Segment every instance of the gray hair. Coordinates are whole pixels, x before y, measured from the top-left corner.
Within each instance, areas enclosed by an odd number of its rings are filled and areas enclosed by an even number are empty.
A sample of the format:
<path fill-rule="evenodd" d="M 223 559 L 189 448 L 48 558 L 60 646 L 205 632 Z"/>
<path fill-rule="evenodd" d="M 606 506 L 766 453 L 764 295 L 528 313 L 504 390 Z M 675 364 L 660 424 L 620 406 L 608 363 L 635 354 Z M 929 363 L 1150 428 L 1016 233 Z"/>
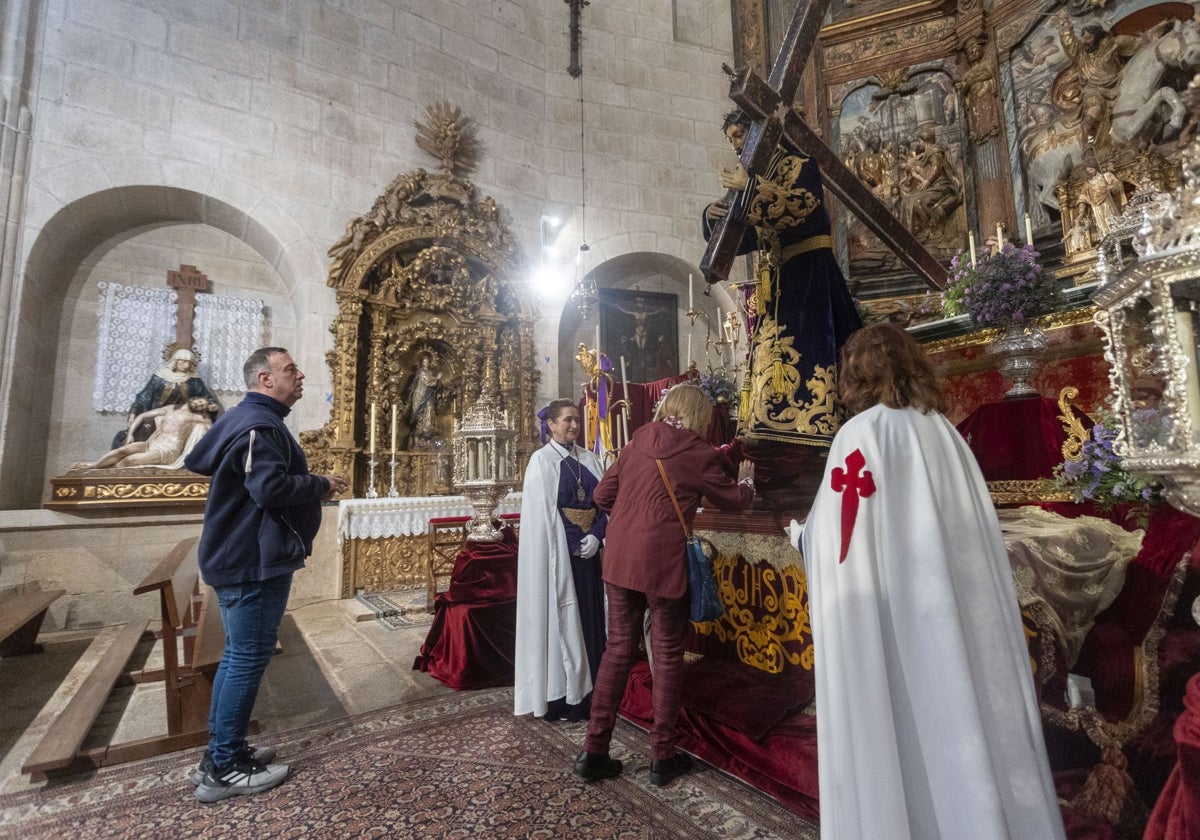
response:
<path fill-rule="evenodd" d="M 248 390 L 259 390 L 258 374 L 270 370 L 270 356 L 290 353 L 285 348 L 277 347 L 264 347 L 253 352 L 243 365 L 243 377 Z"/>

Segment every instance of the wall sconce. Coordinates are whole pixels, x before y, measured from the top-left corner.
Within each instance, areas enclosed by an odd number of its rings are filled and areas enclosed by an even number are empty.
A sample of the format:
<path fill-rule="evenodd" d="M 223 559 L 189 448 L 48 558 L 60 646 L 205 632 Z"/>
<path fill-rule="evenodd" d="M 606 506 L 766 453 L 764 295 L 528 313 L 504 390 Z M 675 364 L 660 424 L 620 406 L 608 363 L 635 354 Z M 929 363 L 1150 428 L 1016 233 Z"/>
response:
<path fill-rule="evenodd" d="M 1103 329 L 1119 431 L 1114 448 L 1129 470 L 1151 475 L 1163 483 L 1165 499 L 1179 509 L 1200 517 L 1200 370 L 1197 366 L 1197 311 L 1200 306 L 1200 140 L 1195 141 L 1182 152 L 1183 175 L 1180 187 L 1162 215 L 1148 222 L 1139 259 L 1092 295 L 1098 307 L 1094 320 Z"/>

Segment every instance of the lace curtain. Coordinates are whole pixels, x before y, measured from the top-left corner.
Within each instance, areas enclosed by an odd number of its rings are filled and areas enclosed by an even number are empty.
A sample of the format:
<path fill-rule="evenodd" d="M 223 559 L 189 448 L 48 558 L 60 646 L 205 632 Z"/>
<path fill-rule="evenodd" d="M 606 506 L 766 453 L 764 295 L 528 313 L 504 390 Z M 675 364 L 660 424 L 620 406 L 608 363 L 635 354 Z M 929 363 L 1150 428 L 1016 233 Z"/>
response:
<path fill-rule="evenodd" d="M 174 340 L 176 320 L 176 292 L 168 287 L 129 286 L 102 282 L 99 286 L 99 335 L 93 396 L 93 406 L 96 411 L 112 411 L 124 414 L 149 377 L 162 363 L 161 354 L 163 347 Z"/>
<path fill-rule="evenodd" d="M 203 293 L 197 295 L 193 333 L 195 343 L 202 356 L 202 375 L 209 387 L 216 392 L 245 392 L 245 386 L 241 368 L 249 355 L 264 345 L 264 303 L 260 300 L 224 297 Z"/>

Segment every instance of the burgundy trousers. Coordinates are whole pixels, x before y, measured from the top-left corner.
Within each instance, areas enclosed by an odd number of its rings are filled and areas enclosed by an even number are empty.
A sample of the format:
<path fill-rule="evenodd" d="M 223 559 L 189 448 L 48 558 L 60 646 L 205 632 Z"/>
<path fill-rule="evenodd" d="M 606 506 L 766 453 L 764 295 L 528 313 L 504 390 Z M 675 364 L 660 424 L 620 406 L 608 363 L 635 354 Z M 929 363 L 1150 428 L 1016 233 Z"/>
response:
<path fill-rule="evenodd" d="M 608 639 L 593 691 L 591 712 L 584 748 L 589 754 L 608 755 L 617 712 L 624 693 L 629 673 L 636 661 L 638 644 L 643 632 L 645 610 L 649 607 L 651 644 L 653 655 L 653 722 L 650 732 L 652 758 L 659 761 L 675 755 L 676 727 L 681 706 L 683 671 L 683 646 L 687 627 L 688 601 L 686 596 L 676 599 L 659 597 L 605 583 L 608 600 Z"/>

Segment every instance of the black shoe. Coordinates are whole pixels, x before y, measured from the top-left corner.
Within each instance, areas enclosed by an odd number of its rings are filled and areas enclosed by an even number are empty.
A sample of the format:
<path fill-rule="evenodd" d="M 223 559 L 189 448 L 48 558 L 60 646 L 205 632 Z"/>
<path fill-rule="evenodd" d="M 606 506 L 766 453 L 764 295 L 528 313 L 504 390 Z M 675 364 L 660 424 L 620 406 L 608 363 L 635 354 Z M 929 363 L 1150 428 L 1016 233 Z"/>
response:
<path fill-rule="evenodd" d="M 598 755 L 585 752 L 580 753 L 574 763 L 574 772 L 586 781 L 591 782 L 615 777 L 621 774 L 623 767 L 622 762 L 611 758 L 608 754 Z"/>
<path fill-rule="evenodd" d="M 693 766 L 693 761 L 687 753 L 678 752 L 670 758 L 652 761 L 650 769 L 650 780 L 653 785 L 660 787 L 689 772 Z"/>

